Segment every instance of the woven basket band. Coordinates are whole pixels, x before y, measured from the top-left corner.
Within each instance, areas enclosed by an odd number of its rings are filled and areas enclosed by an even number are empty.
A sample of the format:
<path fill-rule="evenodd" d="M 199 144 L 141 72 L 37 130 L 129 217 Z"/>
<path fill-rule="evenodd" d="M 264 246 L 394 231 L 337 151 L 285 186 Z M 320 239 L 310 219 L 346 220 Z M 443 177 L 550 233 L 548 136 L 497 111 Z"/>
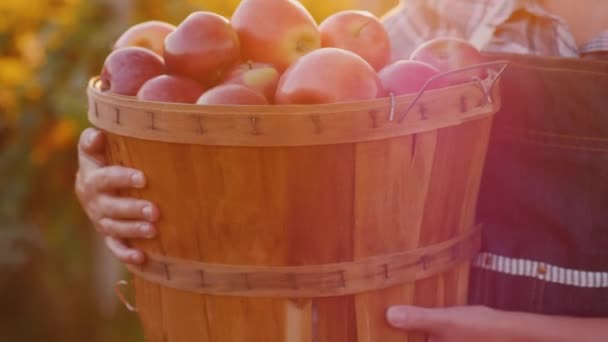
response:
<path fill-rule="evenodd" d="M 88 115 L 89 121 L 98 128 L 119 135 L 147 140 L 215 146 L 274 147 L 327 145 L 381 140 L 432 131 L 443 128 L 456 126 L 468 121 L 482 119 L 495 114 L 500 107 L 499 88 L 494 86 L 507 65 L 506 61 L 477 66 L 487 68 L 490 76 L 486 79 L 435 90 L 423 90 L 419 93 L 393 96 L 365 101 L 312 105 L 219 106 L 208 106 L 140 101 L 133 97 L 116 95 L 99 90 L 99 78 L 94 78 L 89 82 L 88 93 L 89 106 Z M 499 71 L 489 71 L 502 66 Z"/>
<path fill-rule="evenodd" d="M 349 262 L 316 265 L 294 266 L 279 266 L 229 265 L 205 263 L 180 259 L 154 254 L 148 254 L 147 264 L 140 266 L 128 265 L 128 269 L 137 276 L 154 283 L 171 288 L 204 294 L 249 297 L 271 297 L 304 298 L 347 295 L 381 289 L 430 277 L 454 268 L 459 264 L 470 261 L 480 250 L 480 229 L 476 228 L 472 231 L 438 244 L 399 253 L 376 256 Z"/>

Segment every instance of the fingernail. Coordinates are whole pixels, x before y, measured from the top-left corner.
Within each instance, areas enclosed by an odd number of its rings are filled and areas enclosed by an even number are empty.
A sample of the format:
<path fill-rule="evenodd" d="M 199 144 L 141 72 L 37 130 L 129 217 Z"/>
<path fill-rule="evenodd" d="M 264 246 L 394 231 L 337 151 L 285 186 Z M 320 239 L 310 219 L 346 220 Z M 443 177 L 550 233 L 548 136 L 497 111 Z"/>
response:
<path fill-rule="evenodd" d="M 153 219 L 152 215 L 152 211 L 153 211 L 151 206 L 147 205 L 142 209 L 142 212 L 145 218 L 149 220 L 151 220 Z"/>
<path fill-rule="evenodd" d="M 142 224 L 140 227 L 140 232 L 147 238 L 153 238 L 155 234 L 155 231 L 152 225 L 145 223 L 147 224 Z"/>
<path fill-rule="evenodd" d="M 388 309 L 387 314 L 387 319 L 390 324 L 394 326 L 398 326 L 402 324 L 404 320 L 405 322 L 406 318 L 405 312 L 396 307 L 392 307 Z"/>
<path fill-rule="evenodd" d="M 144 177 L 142 173 L 137 172 L 137 173 L 132 174 L 131 178 L 133 186 L 137 187 L 138 188 L 142 188 L 145 184 L 145 182 Z"/>
<path fill-rule="evenodd" d="M 86 143 L 89 148 L 92 145 L 95 138 L 97 134 L 97 132 L 93 132 L 95 131 L 88 133 L 87 137 L 86 138 Z"/>
<path fill-rule="evenodd" d="M 144 258 L 142 253 L 138 252 L 132 252 L 130 257 L 133 262 L 138 263 L 142 263 Z"/>

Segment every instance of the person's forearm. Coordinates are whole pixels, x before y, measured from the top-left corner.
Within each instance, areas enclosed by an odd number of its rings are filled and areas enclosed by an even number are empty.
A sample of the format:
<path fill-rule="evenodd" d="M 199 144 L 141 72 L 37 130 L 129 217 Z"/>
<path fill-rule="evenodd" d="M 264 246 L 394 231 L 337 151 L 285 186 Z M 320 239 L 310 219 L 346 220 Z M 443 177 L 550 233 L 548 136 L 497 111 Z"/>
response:
<path fill-rule="evenodd" d="M 608 318 L 579 318 L 559 316 L 553 316 L 523 313 L 506 313 L 512 316 L 513 321 L 506 329 L 511 329 L 515 328 L 523 334 L 521 342 L 592 342 L 608 341 Z M 514 321 L 520 328 L 513 327 Z"/>

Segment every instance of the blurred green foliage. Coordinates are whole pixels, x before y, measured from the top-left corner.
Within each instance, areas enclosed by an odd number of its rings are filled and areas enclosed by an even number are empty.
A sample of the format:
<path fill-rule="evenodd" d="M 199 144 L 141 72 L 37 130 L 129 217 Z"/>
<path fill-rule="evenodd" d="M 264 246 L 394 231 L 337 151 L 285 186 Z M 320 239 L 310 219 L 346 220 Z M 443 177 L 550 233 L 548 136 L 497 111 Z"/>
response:
<path fill-rule="evenodd" d="M 89 77 L 97 73 L 111 45 L 111 41 L 123 27 L 117 27 L 112 19 L 117 15 L 109 2 L 96 0 L 82 1 L 23 1 L 3 0 L 0 6 L 0 270 L 0 329 L 3 341 L 142 341 L 135 317 L 119 309 L 114 315 L 103 315 L 99 308 L 93 269 L 95 254 L 94 235 L 73 194 L 73 182 L 77 165 L 76 144 L 78 132 L 86 125 L 84 88 Z"/>
<path fill-rule="evenodd" d="M 3 341 L 89 342 L 102 341 L 143 341 L 136 316 L 120 307 L 116 310 L 102 311 L 104 297 L 99 292 L 100 256 L 100 243 L 73 195 L 73 184 L 77 166 L 76 144 L 79 132 L 87 126 L 85 88 L 90 77 L 97 74 L 115 39 L 129 26 L 140 21 L 155 19 L 177 24 L 191 12 L 197 10 L 210 10 L 229 17 L 239 0 L 181 0 L 177 1 L 143 0 L 1 0 L 0 5 L 0 333 Z M 375 8 L 395 1 L 309 0 L 303 2 L 319 20 L 333 12 L 370 2 Z"/>

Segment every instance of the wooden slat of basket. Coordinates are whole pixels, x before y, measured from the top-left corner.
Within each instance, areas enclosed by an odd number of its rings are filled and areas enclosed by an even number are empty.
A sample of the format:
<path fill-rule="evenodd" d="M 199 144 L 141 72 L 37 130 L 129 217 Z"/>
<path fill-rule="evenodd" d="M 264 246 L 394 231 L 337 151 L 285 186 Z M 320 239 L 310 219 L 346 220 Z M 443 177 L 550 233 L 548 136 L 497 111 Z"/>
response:
<path fill-rule="evenodd" d="M 463 234 L 474 222 L 475 207 L 477 200 L 477 196 L 480 184 L 487 144 L 480 144 L 479 141 L 488 141 L 492 122 L 492 118 L 488 118 L 474 122 L 464 128 L 458 132 L 450 132 L 449 141 L 455 141 L 453 153 L 457 153 L 465 149 L 470 151 L 469 158 L 464 158 L 463 162 L 468 167 L 463 167 L 460 175 L 452 180 L 462 185 L 460 198 L 463 199 L 459 204 L 460 212 L 449 221 L 459 227 L 457 234 Z M 440 281 L 442 282 L 440 286 L 445 289 L 445 294 L 443 306 L 465 305 L 468 297 L 468 285 L 470 266 L 467 262 L 444 274 Z"/>
<path fill-rule="evenodd" d="M 435 131 L 427 132 L 417 135 L 414 159 L 414 167 L 412 177 L 416 177 L 420 179 L 420 183 L 416 185 L 415 197 L 411 204 L 413 206 L 411 214 L 416 215 L 416 221 L 412 223 L 416 226 L 415 235 L 411 238 L 416 241 L 415 245 L 419 247 L 423 247 L 421 237 L 423 233 L 423 221 L 425 210 L 428 210 L 427 206 L 430 199 L 429 193 L 431 185 L 433 171 L 435 167 L 439 130 Z M 411 304 L 416 302 L 416 296 L 420 291 L 420 286 L 424 286 L 425 278 L 409 284 L 405 303 Z M 412 342 L 425 340 L 420 332 L 409 332 L 407 341 Z M 433 294 L 434 298 L 440 294 Z"/>
<path fill-rule="evenodd" d="M 356 214 L 355 225 L 355 260 L 383 254 L 416 249 L 418 240 L 419 229 L 418 218 L 423 215 L 415 209 L 416 203 L 424 203 L 425 188 L 417 186 L 425 183 L 424 175 L 416 170 L 421 159 L 414 160 L 415 139 L 411 135 L 386 141 L 377 141 L 357 144 L 356 187 L 360 194 L 356 197 L 355 210 Z M 408 284 L 402 284 L 386 289 L 356 294 L 357 322 L 360 341 L 395 341 L 405 339 L 404 333 L 391 328 L 386 324 L 385 311 L 388 306 L 407 302 L 407 298 L 411 296 L 414 286 L 413 282 Z M 378 213 L 393 213 L 393 215 L 383 215 Z"/>
<path fill-rule="evenodd" d="M 354 178 L 353 168 L 355 155 L 353 145 L 343 145 L 309 146 L 284 148 L 287 172 L 288 206 L 284 209 L 288 213 L 284 228 L 288 235 L 289 255 L 290 265 L 305 265 L 324 264 L 336 262 L 348 262 L 353 260 L 353 216 Z M 312 312 L 317 322 L 309 327 L 314 341 L 323 342 L 346 341 L 356 341 L 356 328 L 354 324 L 354 309 L 351 295 L 337 298 L 310 298 Z M 291 298 L 302 298 L 303 296 L 295 295 Z M 319 227 L 331 227 L 331 229 L 319 229 Z"/>
<path fill-rule="evenodd" d="M 421 227 L 421 234 L 419 238 L 419 246 L 426 246 L 458 236 L 461 230 L 459 218 L 462 214 L 462 199 L 466 184 L 465 172 L 469 170 L 471 159 L 469 152 L 471 143 L 475 143 L 476 137 L 469 134 L 468 128 L 476 123 L 470 123 L 456 128 L 446 128 L 438 132 L 432 171 L 430 175 L 430 182 Z M 453 287 L 445 289 L 443 276 L 432 278 L 421 280 L 416 283 L 415 304 L 428 307 L 433 306 L 445 306 L 446 291 L 454 291 Z M 448 161 L 456 161 L 460 165 L 455 165 Z M 451 189 L 447 193 L 446 189 Z"/>
<path fill-rule="evenodd" d="M 354 195 L 352 166 L 354 162 L 354 152 L 351 145 L 334 145 L 316 148 L 300 147 L 293 154 L 291 148 L 287 150 L 290 196 L 292 202 L 289 208 L 288 227 L 291 249 L 290 254 L 290 262 L 295 265 L 322 264 L 335 261 L 352 261 L 352 199 Z M 315 322 L 310 326 L 312 341 L 327 342 L 356 340 L 356 330 L 353 324 L 352 296 L 346 296 L 337 298 L 323 298 L 299 299 L 309 303 Z M 310 227 L 321 227 L 327 224 L 331 225 L 334 229 L 323 231 L 314 230 Z M 301 182 L 302 179 L 312 179 L 310 183 Z M 304 296 L 289 296 L 295 298 L 301 298 Z"/>
<path fill-rule="evenodd" d="M 285 180 L 277 173 L 285 168 L 284 151 L 277 150 L 261 152 L 256 150 L 239 148 L 224 148 L 220 150 L 193 146 L 187 148 L 174 146 L 175 172 L 180 174 L 176 177 L 197 182 L 181 183 L 175 188 L 162 189 L 166 193 L 171 193 L 178 197 L 174 199 L 175 205 L 181 207 L 181 211 L 175 209 L 175 217 L 164 217 L 172 232 L 181 232 L 177 225 L 188 225 L 193 231 L 185 237 L 191 242 L 181 247 L 196 244 L 200 257 L 192 260 L 206 260 L 210 262 L 241 263 L 278 266 L 288 264 L 288 245 L 282 242 L 286 238 L 283 224 L 286 213 Z M 204 312 L 209 327 L 231 327 L 223 329 L 210 328 L 209 341 L 237 342 L 245 340 L 266 341 L 286 341 L 284 327 L 304 325 L 310 315 L 305 308 L 298 308 L 286 299 L 231 297 L 202 295 L 205 301 L 205 307 L 189 309 Z M 186 222 L 179 214 L 185 209 L 192 213 L 197 213 L 195 217 L 189 216 Z M 183 169 L 188 169 L 199 177 L 188 177 L 188 173 L 181 174 Z M 183 254 L 177 249 L 167 253 L 181 258 Z M 229 165 L 247 165 L 246 169 L 230 168 Z M 259 230 L 258 222 L 264 222 L 264 233 Z M 215 228 L 202 230 L 201 226 Z M 223 182 L 224 177 L 231 181 Z M 268 187 L 277 191 L 268 191 Z"/>

